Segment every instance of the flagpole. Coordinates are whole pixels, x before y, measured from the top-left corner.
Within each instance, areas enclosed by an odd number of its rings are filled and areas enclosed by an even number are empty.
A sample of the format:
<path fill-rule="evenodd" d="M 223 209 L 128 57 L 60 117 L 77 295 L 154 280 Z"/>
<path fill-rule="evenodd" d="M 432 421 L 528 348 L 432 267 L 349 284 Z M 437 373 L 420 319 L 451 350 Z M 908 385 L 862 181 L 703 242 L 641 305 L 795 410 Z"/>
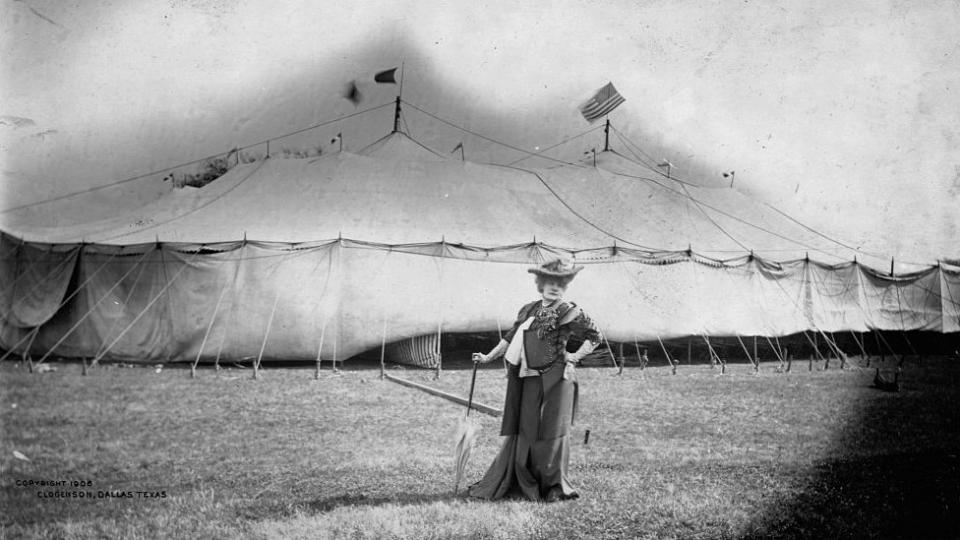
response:
<path fill-rule="evenodd" d="M 604 152 L 609 151 L 609 135 L 610 123 L 609 118 L 606 118 L 605 133 L 605 137 Z"/>
<path fill-rule="evenodd" d="M 404 64 L 402 60 L 401 65 L 401 74 L 399 87 L 398 91 L 398 95 L 396 98 L 394 126 L 393 133 L 399 131 L 399 126 L 401 110 L 401 101 L 403 81 Z"/>

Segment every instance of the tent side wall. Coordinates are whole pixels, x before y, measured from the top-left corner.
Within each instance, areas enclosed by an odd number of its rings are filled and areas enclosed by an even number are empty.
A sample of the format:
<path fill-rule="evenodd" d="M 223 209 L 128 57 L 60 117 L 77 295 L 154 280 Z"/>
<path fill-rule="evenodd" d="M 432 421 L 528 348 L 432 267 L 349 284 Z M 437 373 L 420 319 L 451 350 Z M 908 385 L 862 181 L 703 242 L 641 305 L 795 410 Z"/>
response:
<path fill-rule="evenodd" d="M 589 266 L 571 285 L 567 295 L 597 320 L 608 340 L 624 342 L 674 338 L 689 335 L 786 335 L 808 330 L 830 331 L 905 330 L 960 331 L 960 269 L 940 266 L 914 274 L 892 277 L 856 264 L 826 266 L 804 261 L 777 264 L 749 257 L 723 263 L 701 259 L 694 254 L 633 252 L 615 248 L 569 253 L 537 244 L 485 249 L 442 243 L 389 246 L 346 240 L 306 245 L 242 241 L 217 244 L 151 244 L 128 246 L 30 244 L 4 235 L 0 241 L 3 316 L 0 343 L 5 350 L 37 356 L 85 357 L 134 362 L 253 359 L 274 360 L 343 360 L 364 351 L 413 336 L 457 332 L 504 331 L 512 325 L 519 306 L 538 297 L 527 267 L 564 253 Z"/>

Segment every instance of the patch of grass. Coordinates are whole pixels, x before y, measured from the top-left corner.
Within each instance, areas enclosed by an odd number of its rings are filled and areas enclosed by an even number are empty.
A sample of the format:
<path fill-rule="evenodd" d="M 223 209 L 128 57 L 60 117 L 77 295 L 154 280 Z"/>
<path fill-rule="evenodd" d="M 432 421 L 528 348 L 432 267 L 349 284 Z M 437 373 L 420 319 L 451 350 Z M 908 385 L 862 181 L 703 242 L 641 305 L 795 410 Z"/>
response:
<path fill-rule="evenodd" d="M 612 368 L 580 369 L 581 409 L 572 436 L 571 472 L 582 499 L 548 505 L 517 501 L 482 502 L 453 497 L 453 435 L 465 408 L 379 378 L 377 370 L 349 369 L 314 380 L 312 369 L 265 369 L 257 382 L 245 369 L 201 370 L 193 381 L 186 369 L 100 367 L 83 377 L 77 364 L 61 364 L 55 373 L 30 374 L 12 362 L 0 366 L 0 500 L 3 537 L 76 538 L 106 537 L 379 538 L 620 538 L 905 537 L 955 537 L 960 535 L 960 473 L 957 458 L 960 436 L 960 366 L 927 358 L 922 366 L 906 365 L 901 393 L 889 394 L 870 388 L 873 370 L 860 369 L 778 373 L 766 363 L 757 377 L 747 365 L 730 365 L 725 376 L 705 365 L 681 366 L 674 377 L 668 368 L 627 369 L 620 378 Z M 15 485 L 22 480 L 90 480 L 92 491 L 165 491 L 166 498 L 47 499 L 36 496 L 42 489 Z M 481 431 L 466 472 L 469 482 L 478 480 L 499 449 L 499 419 L 477 413 Z M 432 372 L 407 369 L 400 375 L 464 396 L 469 389 L 470 369 L 445 370 L 436 382 Z M 493 366 L 478 371 L 475 399 L 500 407 L 506 382 L 502 371 Z M 29 462 L 14 458 L 13 450 L 28 456 Z"/>

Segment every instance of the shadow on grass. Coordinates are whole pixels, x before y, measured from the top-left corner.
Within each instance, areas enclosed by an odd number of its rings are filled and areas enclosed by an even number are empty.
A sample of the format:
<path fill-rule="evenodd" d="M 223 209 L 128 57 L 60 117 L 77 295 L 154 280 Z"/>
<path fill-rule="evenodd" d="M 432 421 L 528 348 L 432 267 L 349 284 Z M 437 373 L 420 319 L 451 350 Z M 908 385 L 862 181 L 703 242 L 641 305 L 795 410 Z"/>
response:
<path fill-rule="evenodd" d="M 955 455 L 939 453 L 889 455 L 855 460 L 826 462 L 818 466 L 814 480 L 793 499 L 768 509 L 749 526 L 746 538 L 960 538 L 960 462 Z"/>
<path fill-rule="evenodd" d="M 427 504 L 443 501 L 460 501 L 462 497 L 454 497 L 451 491 L 432 493 L 419 493 L 409 492 L 392 494 L 388 496 L 368 496 L 362 493 L 356 494 L 347 494 L 310 500 L 306 499 L 292 504 L 288 501 L 264 501 L 259 504 L 245 508 L 239 513 L 241 518 L 254 520 L 273 519 L 289 516 L 299 512 L 310 515 L 329 512 L 342 507 L 368 507 L 388 505 L 394 505 L 401 506 Z"/>
<path fill-rule="evenodd" d="M 837 458 L 818 460 L 802 476 L 806 479 L 790 493 L 772 496 L 744 530 L 743 539 L 781 538 L 960 538 L 960 412 L 955 401 L 960 398 L 960 364 L 939 365 L 937 380 L 918 366 L 905 370 L 906 381 L 901 393 L 886 393 L 874 388 L 863 388 L 859 408 L 850 424 L 834 442 L 832 454 Z M 931 387 L 936 384 L 949 389 L 934 399 Z"/>

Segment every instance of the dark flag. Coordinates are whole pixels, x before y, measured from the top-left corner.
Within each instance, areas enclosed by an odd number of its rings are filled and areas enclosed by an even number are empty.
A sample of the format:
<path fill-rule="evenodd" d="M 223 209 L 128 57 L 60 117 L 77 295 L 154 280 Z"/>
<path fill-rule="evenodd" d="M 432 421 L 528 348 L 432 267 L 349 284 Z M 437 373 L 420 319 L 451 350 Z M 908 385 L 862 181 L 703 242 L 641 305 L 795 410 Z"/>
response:
<path fill-rule="evenodd" d="M 391 83 L 396 84 L 395 71 L 396 73 L 397 68 L 393 68 L 375 74 L 374 78 L 375 82 L 380 83 Z"/>
<path fill-rule="evenodd" d="M 598 90 L 592 98 L 580 105 L 579 110 L 587 121 L 591 123 L 608 114 L 626 100 L 617 92 L 612 83 L 609 83 Z"/>
<path fill-rule="evenodd" d="M 344 91 L 343 96 L 354 104 L 354 106 L 358 105 L 362 98 L 362 95 L 359 90 L 357 86 L 355 81 L 351 81 L 347 86 Z"/>

